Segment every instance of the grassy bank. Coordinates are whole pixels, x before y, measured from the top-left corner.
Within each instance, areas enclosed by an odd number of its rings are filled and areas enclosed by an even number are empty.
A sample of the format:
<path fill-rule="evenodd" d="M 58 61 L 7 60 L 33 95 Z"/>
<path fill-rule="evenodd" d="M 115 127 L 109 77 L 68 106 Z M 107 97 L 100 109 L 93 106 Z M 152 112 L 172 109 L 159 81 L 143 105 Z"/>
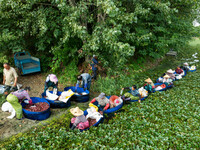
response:
<path fill-rule="evenodd" d="M 111 118 L 107 118 L 103 124 L 96 128 L 92 128 L 84 133 L 77 130 L 73 131 L 69 130 L 69 123 L 72 116 L 68 113 L 64 114 L 60 117 L 54 120 L 48 125 L 36 129 L 32 129 L 28 132 L 15 136 L 1 143 L 1 148 L 10 149 L 60 149 L 128 149 L 181 149 L 200 148 L 200 133 L 199 129 L 200 123 L 200 98 L 199 91 L 200 73 L 199 68 L 196 72 L 190 73 L 180 81 L 175 81 L 175 88 L 162 92 L 157 92 L 152 94 L 144 101 L 141 104 L 137 103 L 132 103 L 124 106 L 121 111 Z M 113 94 L 119 94 L 120 88 L 124 86 L 129 86 L 134 83 L 142 87 L 145 78 L 149 77 L 155 80 L 168 69 L 172 68 L 173 69 L 178 65 L 183 62 L 185 58 L 191 57 L 194 52 L 200 52 L 197 48 L 187 48 L 191 51 L 183 51 L 177 58 L 171 57 L 165 58 L 159 65 L 152 68 L 152 69 L 141 72 L 133 68 L 131 68 L 125 73 L 116 77 L 109 76 L 105 78 L 99 78 L 97 82 L 93 85 L 93 93 L 104 92 L 108 95 Z"/>

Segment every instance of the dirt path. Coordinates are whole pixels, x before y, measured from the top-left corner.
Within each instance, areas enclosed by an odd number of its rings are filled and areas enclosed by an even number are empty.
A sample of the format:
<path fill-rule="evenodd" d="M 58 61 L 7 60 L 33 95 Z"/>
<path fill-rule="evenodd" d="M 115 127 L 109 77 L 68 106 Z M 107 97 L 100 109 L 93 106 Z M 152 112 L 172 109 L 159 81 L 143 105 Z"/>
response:
<path fill-rule="evenodd" d="M 48 119 L 44 121 L 37 121 L 28 119 L 18 120 L 16 118 L 12 119 L 5 118 L 11 114 L 8 112 L 2 112 L 0 108 L 0 136 L 0 140 L 2 140 L 13 135 L 27 130 L 35 126 L 40 123 L 45 123 L 49 121 L 54 117 L 63 113 L 67 110 L 67 108 L 65 109 L 51 109 L 51 117 Z M 36 74 L 32 74 L 24 76 L 20 76 L 18 82 L 19 83 L 23 85 L 23 87 L 30 86 L 31 88 L 30 96 L 33 97 L 41 97 L 41 95 L 44 89 L 44 82 L 46 78 L 46 76 L 45 74 L 37 73 Z M 59 84 L 59 89 L 63 91 L 64 85 Z"/>

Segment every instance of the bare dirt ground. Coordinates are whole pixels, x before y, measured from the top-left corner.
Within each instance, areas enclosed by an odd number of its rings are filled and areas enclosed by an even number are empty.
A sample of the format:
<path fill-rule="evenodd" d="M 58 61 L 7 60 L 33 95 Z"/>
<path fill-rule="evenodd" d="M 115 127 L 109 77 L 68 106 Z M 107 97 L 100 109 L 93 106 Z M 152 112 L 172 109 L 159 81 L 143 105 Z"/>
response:
<path fill-rule="evenodd" d="M 0 111 L 0 141 L 11 136 L 21 132 L 23 132 L 38 125 L 39 124 L 44 124 L 51 120 L 54 117 L 63 114 L 65 111 L 66 113 L 67 108 L 63 108 L 65 109 L 51 109 L 51 117 L 44 121 L 40 121 L 32 120 L 24 118 L 23 120 L 17 120 L 16 118 L 10 119 L 5 118 L 11 114 L 8 112 L 2 112 L 1 108 Z M 44 84 L 46 77 L 46 75 L 41 73 L 35 73 L 37 74 L 32 74 L 24 76 L 19 76 L 18 83 L 22 84 L 23 86 L 22 88 L 29 86 L 31 87 L 31 90 L 29 95 L 32 97 L 41 97 L 41 95 L 44 89 Z M 59 84 L 59 87 L 58 87 L 62 92 L 64 88 L 64 85 Z"/>

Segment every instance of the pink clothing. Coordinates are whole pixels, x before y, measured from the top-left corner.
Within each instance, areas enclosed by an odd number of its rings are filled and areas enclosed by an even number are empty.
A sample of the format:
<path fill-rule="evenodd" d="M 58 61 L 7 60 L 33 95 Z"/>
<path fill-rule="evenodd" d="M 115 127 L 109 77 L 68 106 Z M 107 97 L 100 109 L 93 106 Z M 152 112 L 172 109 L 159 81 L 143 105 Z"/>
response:
<path fill-rule="evenodd" d="M 82 130 L 88 128 L 89 128 L 89 121 L 85 121 L 87 122 L 83 122 L 77 123 L 79 124 L 75 127 Z M 76 118 L 75 117 L 71 119 L 71 123 L 74 124 L 76 120 Z"/>
<path fill-rule="evenodd" d="M 55 83 L 56 85 L 58 81 L 58 80 L 56 76 L 57 75 L 51 74 L 49 76 L 50 81 Z"/>
<path fill-rule="evenodd" d="M 29 95 L 26 90 L 17 90 L 19 91 L 11 92 L 11 94 L 15 95 L 18 99 L 19 100 L 23 100 L 25 98 L 29 100 L 31 100 Z"/>

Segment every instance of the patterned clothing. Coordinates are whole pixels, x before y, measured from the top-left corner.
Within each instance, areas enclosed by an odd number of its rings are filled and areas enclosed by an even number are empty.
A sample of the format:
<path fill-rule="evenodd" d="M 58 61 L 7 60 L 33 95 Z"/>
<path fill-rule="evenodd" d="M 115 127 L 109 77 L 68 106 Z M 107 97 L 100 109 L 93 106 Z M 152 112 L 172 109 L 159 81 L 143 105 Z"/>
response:
<path fill-rule="evenodd" d="M 173 80 L 175 80 L 175 74 L 171 73 L 165 73 L 169 76 L 171 76 L 169 77 Z"/>
<path fill-rule="evenodd" d="M 17 100 L 23 100 L 24 98 L 28 98 L 26 99 L 31 100 L 29 95 L 26 90 L 20 90 L 10 93 L 14 95 L 19 99 Z"/>
<path fill-rule="evenodd" d="M 175 72 L 178 74 L 180 74 L 184 71 L 181 69 L 176 69 Z"/>
<path fill-rule="evenodd" d="M 87 121 L 86 117 L 83 115 L 76 117 L 74 124 L 77 125 L 82 122 L 83 123 Z"/>
<path fill-rule="evenodd" d="M 106 97 L 105 97 L 102 99 L 98 97 L 95 98 L 95 99 L 98 103 L 99 105 L 104 107 L 105 106 L 109 103 L 109 99 Z"/>

